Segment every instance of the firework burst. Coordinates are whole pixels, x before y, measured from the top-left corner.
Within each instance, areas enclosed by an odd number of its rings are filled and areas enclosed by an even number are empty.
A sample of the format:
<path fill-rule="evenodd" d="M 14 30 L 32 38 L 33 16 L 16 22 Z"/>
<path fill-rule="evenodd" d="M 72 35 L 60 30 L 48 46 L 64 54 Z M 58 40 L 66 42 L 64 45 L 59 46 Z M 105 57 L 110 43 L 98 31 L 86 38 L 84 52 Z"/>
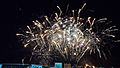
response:
<path fill-rule="evenodd" d="M 39 63 L 44 64 L 48 64 L 52 61 L 57 61 L 61 60 L 62 62 L 69 63 L 75 61 L 75 63 L 79 63 L 80 59 L 85 55 L 85 53 L 89 54 L 97 52 L 100 58 L 103 56 L 105 57 L 105 54 L 103 50 L 104 46 L 110 42 L 115 42 L 114 38 L 115 38 L 114 32 L 118 30 L 116 27 L 117 26 L 106 26 L 109 22 L 108 23 L 107 18 L 97 19 L 92 17 L 82 18 L 80 17 L 80 13 L 82 9 L 85 7 L 86 3 L 82 6 L 81 10 L 80 8 L 76 16 L 73 9 L 72 12 L 73 12 L 73 16 L 62 16 L 62 11 L 58 5 L 57 8 L 61 11 L 58 13 L 54 13 L 55 17 L 51 20 L 46 16 L 44 16 L 45 20 L 42 22 L 37 21 L 39 20 L 33 21 L 34 25 L 30 26 L 27 26 L 28 30 L 23 33 L 19 33 L 15 35 L 19 36 L 23 41 L 24 47 L 27 47 L 32 49 L 32 55 L 30 59 L 31 62 L 34 59 L 36 59 Z"/>

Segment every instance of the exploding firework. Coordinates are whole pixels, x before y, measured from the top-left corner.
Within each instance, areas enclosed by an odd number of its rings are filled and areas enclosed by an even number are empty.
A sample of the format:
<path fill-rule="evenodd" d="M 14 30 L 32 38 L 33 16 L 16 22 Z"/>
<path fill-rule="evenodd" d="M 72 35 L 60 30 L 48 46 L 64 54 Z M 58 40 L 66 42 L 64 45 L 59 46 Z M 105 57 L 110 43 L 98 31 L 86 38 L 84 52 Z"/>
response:
<path fill-rule="evenodd" d="M 73 16 L 62 16 L 62 11 L 58 5 L 57 8 L 61 11 L 58 13 L 54 13 L 55 17 L 50 20 L 49 19 L 47 16 L 44 16 L 45 20 L 42 22 L 37 21 L 39 20 L 33 21 L 34 25 L 28 26 L 27 25 L 28 30 L 24 31 L 24 33 L 19 33 L 15 35 L 19 36 L 23 41 L 24 47 L 27 47 L 32 49 L 32 54 L 30 60 L 31 62 L 33 59 L 36 60 L 42 64 L 48 64 L 51 62 L 57 61 L 61 61 L 65 63 L 70 63 L 74 61 L 75 63 L 79 63 L 81 59 L 85 54 L 86 52 L 87 54 L 96 53 L 96 51 L 100 58 L 103 56 L 105 57 L 105 54 L 103 48 L 108 44 L 111 42 L 116 42 L 114 38 L 116 38 L 115 37 L 114 33 L 119 30 L 115 27 L 117 26 L 105 26 L 107 25 L 111 22 L 107 21 L 107 18 L 97 19 L 92 17 L 82 18 L 80 17 L 80 13 L 82 9 L 85 7 L 86 3 L 82 6 L 81 10 L 80 8 L 76 16 L 73 9 L 72 12 L 73 12 Z"/>

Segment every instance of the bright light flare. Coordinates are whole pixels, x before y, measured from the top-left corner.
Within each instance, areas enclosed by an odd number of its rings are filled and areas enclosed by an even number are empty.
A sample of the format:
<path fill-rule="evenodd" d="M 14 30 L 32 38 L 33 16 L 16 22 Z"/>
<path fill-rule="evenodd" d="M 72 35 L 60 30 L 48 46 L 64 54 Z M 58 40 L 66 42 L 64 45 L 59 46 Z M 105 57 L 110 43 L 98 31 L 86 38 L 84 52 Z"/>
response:
<path fill-rule="evenodd" d="M 32 49 L 32 55 L 30 59 L 31 62 L 31 59 L 40 59 L 36 61 L 44 64 L 45 63 L 50 64 L 47 62 L 53 61 L 57 61 L 61 58 L 62 61 L 65 62 L 70 62 L 74 61 L 77 63 L 79 63 L 80 59 L 86 54 L 84 53 L 90 53 L 91 55 L 92 51 L 94 54 L 96 50 L 99 53 L 100 59 L 103 54 L 104 56 L 104 50 L 103 52 L 102 47 L 104 47 L 104 44 L 102 43 L 109 43 L 103 40 L 109 40 L 108 38 L 112 39 L 108 42 L 114 42 L 113 38 L 117 37 L 112 33 L 118 30 L 116 27 L 116 26 L 107 27 L 106 24 L 108 24 L 107 19 L 107 18 L 98 19 L 91 17 L 85 18 L 81 18 L 80 15 L 81 9 L 82 11 L 86 4 L 87 3 L 85 3 L 82 8 L 78 10 L 78 14 L 76 17 L 74 9 L 73 11 L 72 9 L 73 15 L 74 16 L 60 16 L 62 15 L 62 11 L 58 5 L 57 7 L 60 11 L 60 13 L 55 13 L 55 18 L 51 20 L 46 16 L 43 17 L 45 17 L 45 21 L 41 22 L 37 21 L 39 20 L 33 21 L 34 25 L 32 26 L 27 26 L 28 30 L 24 32 L 26 33 L 20 34 L 15 34 L 18 36 L 22 36 L 24 40 L 23 42 L 24 46 Z M 86 66 L 88 66 L 87 63 Z M 105 28 L 102 27 L 104 26 Z"/>

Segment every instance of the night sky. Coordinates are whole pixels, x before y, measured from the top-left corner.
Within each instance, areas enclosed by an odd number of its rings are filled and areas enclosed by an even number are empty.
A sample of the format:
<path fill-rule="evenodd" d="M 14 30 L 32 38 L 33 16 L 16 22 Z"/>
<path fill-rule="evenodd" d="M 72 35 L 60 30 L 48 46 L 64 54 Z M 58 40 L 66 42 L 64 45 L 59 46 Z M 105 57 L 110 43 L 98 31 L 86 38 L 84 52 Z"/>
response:
<path fill-rule="evenodd" d="M 21 59 L 26 55 L 30 54 L 29 50 L 24 48 L 18 40 L 16 36 L 16 33 L 23 29 L 19 29 L 21 28 L 25 28 L 27 24 L 28 25 L 32 24 L 32 21 L 37 19 L 41 16 L 47 15 L 49 16 L 57 11 L 59 10 L 56 7 L 57 5 L 60 6 L 63 11 L 65 10 L 67 5 L 69 4 L 69 10 L 75 9 L 79 9 L 82 5 L 82 4 L 86 2 L 87 4 L 87 5 L 84 11 L 85 13 L 82 15 L 89 16 L 97 17 L 99 18 L 106 17 L 110 20 L 112 20 L 114 25 L 118 25 L 117 26 L 120 30 L 120 22 L 119 20 L 120 16 L 118 14 L 120 8 L 118 2 L 107 0 L 35 0 L 30 1 L 20 0 L 16 0 L 16 2 L 5 2 L 5 5 L 0 9 L 3 9 L 1 13 L 2 15 L 2 20 L 4 20 L 0 22 L 0 34 L 1 32 L 0 39 L 0 43 L 1 41 L 0 48 L 0 63 L 21 63 Z M 117 44 L 111 50 L 111 54 L 113 55 L 109 57 L 111 58 L 110 63 L 111 61 L 113 65 L 120 65 L 120 45 L 118 44 Z M 15 7 L 14 9 L 12 8 Z M 90 13 L 87 13 L 88 12 Z"/>

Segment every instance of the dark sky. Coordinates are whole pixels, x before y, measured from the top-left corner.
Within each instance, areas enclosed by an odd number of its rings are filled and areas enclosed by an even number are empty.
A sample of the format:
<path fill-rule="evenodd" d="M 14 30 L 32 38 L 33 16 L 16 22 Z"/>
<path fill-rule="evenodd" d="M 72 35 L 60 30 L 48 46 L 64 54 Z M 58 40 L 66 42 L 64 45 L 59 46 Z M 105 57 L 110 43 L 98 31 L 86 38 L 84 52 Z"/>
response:
<path fill-rule="evenodd" d="M 85 12 L 91 12 L 89 13 L 83 14 L 85 15 L 97 17 L 106 17 L 113 21 L 113 24 L 117 25 L 120 29 L 119 18 L 120 18 L 118 14 L 120 8 L 118 2 L 107 0 L 33 0 L 29 1 L 21 0 L 16 0 L 16 2 L 12 2 L 8 1 L 4 3 L 6 4 L 0 9 L 3 9 L 1 13 L 3 17 L 2 18 L 3 21 L 0 22 L 0 34 L 1 32 L 0 39 L 1 37 L 0 43 L 1 41 L 0 48 L 1 53 L 0 56 L 0 63 L 21 63 L 21 59 L 28 53 L 29 53 L 27 49 L 23 48 L 18 41 L 16 36 L 15 34 L 19 32 L 19 28 L 27 27 L 25 26 L 28 25 L 32 23 L 31 21 L 36 19 L 42 15 L 49 15 L 55 12 L 56 11 L 58 11 L 56 7 L 57 5 L 61 7 L 61 9 L 65 10 L 68 3 L 69 5 L 69 10 L 74 9 L 79 9 L 82 5 L 82 4 L 86 2 L 87 4 L 87 8 L 86 6 Z M 111 58 L 112 60 L 110 61 L 117 65 L 120 63 L 120 45 L 118 44 L 113 48 L 111 50 L 112 55 Z M 14 7 L 16 8 L 13 8 Z"/>

